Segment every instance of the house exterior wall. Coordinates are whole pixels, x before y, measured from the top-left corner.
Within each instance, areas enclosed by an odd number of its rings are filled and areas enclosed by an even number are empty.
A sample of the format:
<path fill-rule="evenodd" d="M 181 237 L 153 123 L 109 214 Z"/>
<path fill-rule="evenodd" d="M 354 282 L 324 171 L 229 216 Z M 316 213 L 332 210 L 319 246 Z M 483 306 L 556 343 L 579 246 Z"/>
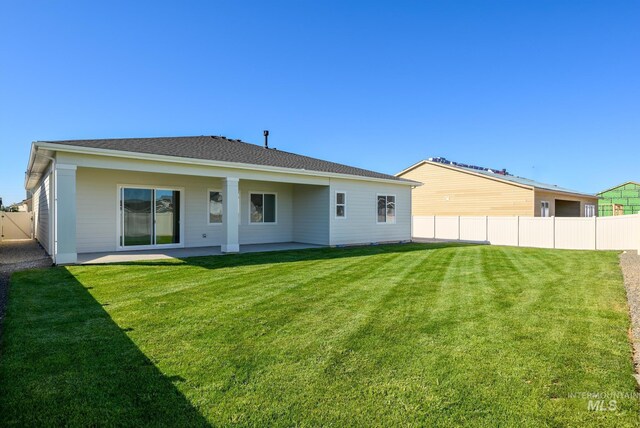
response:
<path fill-rule="evenodd" d="M 118 197 L 118 185 L 161 186 L 183 188 L 184 208 L 182 215 L 184 223 L 184 240 L 185 246 L 193 247 L 222 245 L 222 228 L 220 224 L 208 225 L 208 191 L 222 189 L 221 179 L 167 174 L 156 174 L 131 171 L 118 171 L 78 167 L 77 172 L 77 248 L 79 253 L 113 251 L 118 247 L 117 233 L 119 216 Z"/>
<path fill-rule="evenodd" d="M 330 188 L 327 186 L 293 185 L 293 241 L 321 245 L 329 245 L 330 241 Z"/>
<path fill-rule="evenodd" d="M 629 182 L 598 194 L 601 198 L 598 202 L 598 216 L 613 216 L 613 205 L 621 205 L 623 214 L 626 215 L 640 213 L 640 184 L 632 182 Z"/>
<path fill-rule="evenodd" d="M 222 224 L 209 224 L 208 217 L 209 190 L 222 191 L 222 179 L 168 174 L 143 173 L 132 171 L 117 171 L 79 167 L 77 173 L 77 245 L 79 253 L 113 251 L 118 247 L 118 187 L 124 185 L 177 188 L 181 189 L 184 202 L 184 211 L 182 215 L 184 223 L 184 247 L 220 246 L 223 242 Z M 239 186 L 240 209 L 239 228 L 239 244 L 249 244 L 287 242 L 293 241 L 293 185 L 286 183 L 278 183 L 247 180 L 241 180 Z M 277 220 L 275 224 L 257 224 L 249 222 L 249 196 L 251 192 L 277 193 L 276 204 Z"/>
<path fill-rule="evenodd" d="M 411 239 L 411 187 L 404 185 L 396 185 L 389 183 L 358 182 L 350 180 L 332 179 L 330 187 L 331 209 L 329 216 L 330 222 L 330 245 L 361 244 L 380 242 L 407 241 Z M 396 221 L 392 224 L 377 224 L 377 197 L 379 195 L 396 195 Z M 346 217 L 337 219 L 335 215 L 336 192 L 346 192 Z"/>
<path fill-rule="evenodd" d="M 51 224 L 51 218 L 50 214 L 52 206 L 51 172 L 47 172 L 33 192 L 33 207 L 34 229 L 34 236 L 46 251 L 51 254 L 50 242 L 52 229 Z"/>
<path fill-rule="evenodd" d="M 411 236 L 411 194 L 409 185 L 353 179 L 341 179 L 292 173 L 283 173 L 250 169 L 218 167 L 80 154 L 56 153 L 56 161 L 76 166 L 75 175 L 77 253 L 116 251 L 119 245 L 119 186 L 145 186 L 181 190 L 182 242 L 185 247 L 216 246 L 224 245 L 225 235 L 224 224 L 208 224 L 209 190 L 223 191 L 225 177 L 238 177 L 239 208 L 238 241 L 243 244 L 289 242 L 293 241 L 325 245 L 334 245 L 409 240 Z M 249 222 L 251 192 L 276 193 L 276 224 L 253 224 Z M 396 195 L 396 224 L 376 224 L 377 194 Z M 347 193 L 347 219 L 335 220 L 335 200 L 333 196 L 336 189 Z M 35 200 L 47 200 L 39 186 L 35 191 Z M 42 219 L 46 218 L 47 209 L 40 209 Z"/>
<path fill-rule="evenodd" d="M 240 180 L 239 186 L 240 202 L 239 244 L 253 244 L 287 242 L 293 242 L 293 185 L 289 183 L 278 183 L 261 181 L 245 180 Z M 250 192 L 265 193 L 276 193 L 276 223 L 251 223 L 249 219 L 250 217 Z"/>
<path fill-rule="evenodd" d="M 589 204 L 597 206 L 598 202 L 598 198 L 594 196 L 591 197 L 587 196 L 569 195 L 571 194 L 544 191 L 536 189 L 535 192 L 535 207 L 533 215 L 537 217 L 541 216 L 541 201 L 549 201 L 549 216 L 556 216 L 560 217 L 565 216 L 573 216 L 573 212 L 556 212 L 556 200 L 569 201 L 575 201 L 580 203 L 580 211 L 578 217 L 585 217 L 585 205 Z"/>
<path fill-rule="evenodd" d="M 534 215 L 534 191 L 530 189 L 439 165 L 424 163 L 399 176 L 425 184 L 413 189 L 412 200 L 412 213 L 416 216 L 436 215 L 443 216 L 514 216 L 518 215 L 525 216 Z"/>

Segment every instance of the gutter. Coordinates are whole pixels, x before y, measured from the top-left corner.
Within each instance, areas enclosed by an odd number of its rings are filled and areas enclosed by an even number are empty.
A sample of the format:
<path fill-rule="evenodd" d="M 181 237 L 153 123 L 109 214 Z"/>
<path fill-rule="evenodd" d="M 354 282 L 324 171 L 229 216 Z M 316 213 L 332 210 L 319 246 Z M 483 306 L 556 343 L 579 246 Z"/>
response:
<path fill-rule="evenodd" d="M 340 173 L 330 173 L 326 172 L 309 170 L 241 163 L 220 161 L 215 161 L 191 158 L 115 150 L 91 148 L 73 146 L 61 144 L 35 141 L 34 144 L 36 148 L 41 148 L 56 151 L 83 154 L 98 155 L 143 160 L 151 160 L 176 163 L 227 168 L 231 168 L 251 170 L 259 169 L 268 172 L 293 174 L 353 180 L 381 182 L 399 185 L 419 186 L 423 183 L 405 179 L 401 179 L 397 180 L 353 175 Z"/>

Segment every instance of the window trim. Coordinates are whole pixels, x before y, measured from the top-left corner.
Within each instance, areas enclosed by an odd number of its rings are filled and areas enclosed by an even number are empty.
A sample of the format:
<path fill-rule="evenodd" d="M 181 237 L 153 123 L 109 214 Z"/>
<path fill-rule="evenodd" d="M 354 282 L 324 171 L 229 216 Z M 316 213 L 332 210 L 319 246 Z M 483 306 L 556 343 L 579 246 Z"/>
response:
<path fill-rule="evenodd" d="M 334 218 L 336 219 L 343 220 L 347 218 L 347 193 L 346 191 L 342 191 L 336 190 L 334 194 Z M 337 207 L 341 204 L 344 208 L 344 215 L 342 216 L 338 216 L 337 213 Z M 337 195 L 341 192 L 344 196 L 344 203 L 340 204 L 338 204 L 337 199 Z"/>
<path fill-rule="evenodd" d="M 587 217 L 596 217 L 597 209 L 595 204 L 587 203 L 585 203 L 584 206 L 584 216 Z M 587 216 L 587 207 L 591 207 L 592 213 L 592 215 Z"/>
<path fill-rule="evenodd" d="M 274 225 L 278 224 L 278 192 L 265 190 L 267 191 L 248 191 L 248 195 L 247 199 L 248 203 L 247 208 L 248 216 L 247 214 L 248 225 L 256 226 L 265 225 Z M 274 213 L 275 222 L 251 222 L 251 196 L 255 194 L 259 194 L 263 195 L 267 194 L 271 194 L 275 196 Z M 264 205 L 264 198 L 263 203 Z"/>
<path fill-rule="evenodd" d="M 116 202 L 115 206 L 116 218 L 116 234 L 115 239 L 116 247 L 116 251 L 152 250 L 174 248 L 185 248 L 185 241 L 186 191 L 184 187 L 170 185 L 138 184 L 117 183 L 116 186 Z M 180 243 L 131 246 L 125 246 L 121 245 L 122 222 L 122 213 L 121 209 L 122 197 L 122 189 L 126 188 L 150 190 L 154 191 L 156 190 L 168 190 L 180 192 L 180 218 L 179 222 L 180 226 Z M 155 224 L 154 226 L 154 234 L 155 232 Z"/>
<path fill-rule="evenodd" d="M 541 203 L 540 208 L 540 217 L 542 217 L 546 218 L 550 217 L 550 202 L 546 200 L 541 200 L 540 203 Z M 546 210 L 547 208 L 547 214 L 545 217 L 543 210 L 543 204 L 547 203 Z"/>
<path fill-rule="evenodd" d="M 387 224 L 396 224 L 397 220 L 397 195 L 390 193 L 377 193 L 375 203 L 375 214 L 376 224 L 382 225 Z M 384 196 L 385 198 L 386 203 L 389 203 L 386 200 L 390 195 L 394 198 L 394 218 L 393 222 L 386 221 L 382 222 L 378 221 L 378 200 L 380 196 Z M 385 220 L 388 217 L 385 210 Z"/>
<path fill-rule="evenodd" d="M 207 223 L 208 226 L 220 226 L 224 224 L 224 213 L 222 216 L 222 221 L 218 223 L 214 223 L 210 222 L 210 193 L 213 192 L 217 192 L 221 194 L 222 194 L 223 200 L 224 202 L 224 194 L 221 189 L 210 188 L 207 191 L 206 199 L 207 207 L 206 211 Z"/>

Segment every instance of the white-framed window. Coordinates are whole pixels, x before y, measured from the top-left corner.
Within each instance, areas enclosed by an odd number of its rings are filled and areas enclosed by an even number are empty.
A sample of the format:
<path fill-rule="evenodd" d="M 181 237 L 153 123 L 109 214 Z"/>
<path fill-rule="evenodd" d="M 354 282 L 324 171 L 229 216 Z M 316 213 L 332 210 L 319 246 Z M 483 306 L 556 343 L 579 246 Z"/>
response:
<path fill-rule="evenodd" d="M 596 206 L 593 204 L 585 204 L 585 217 L 595 217 L 596 215 Z"/>
<path fill-rule="evenodd" d="M 338 218 L 346 218 L 346 192 L 336 192 L 335 195 L 335 217 Z"/>
<path fill-rule="evenodd" d="M 249 197 L 249 223 L 253 224 L 266 223 L 270 223 L 275 224 L 276 222 L 277 211 L 276 207 L 277 201 L 277 193 L 272 193 L 250 192 Z"/>
<path fill-rule="evenodd" d="M 540 213 L 541 217 L 549 217 L 549 202 L 547 201 L 541 201 L 541 209 Z"/>
<path fill-rule="evenodd" d="M 383 195 L 377 194 L 377 223 L 395 223 L 396 219 L 396 212 L 395 195 Z"/>
<path fill-rule="evenodd" d="M 179 187 L 146 185 L 134 185 L 118 184 L 118 202 L 117 207 L 119 220 L 116 227 L 118 244 L 116 249 L 121 250 L 128 248 L 147 249 L 162 247 L 176 247 L 183 246 L 184 226 L 182 219 L 184 211 L 184 189 Z"/>
<path fill-rule="evenodd" d="M 223 196 L 221 190 L 214 190 L 210 189 L 208 192 L 208 222 L 210 225 L 215 224 L 222 224 L 223 220 Z"/>

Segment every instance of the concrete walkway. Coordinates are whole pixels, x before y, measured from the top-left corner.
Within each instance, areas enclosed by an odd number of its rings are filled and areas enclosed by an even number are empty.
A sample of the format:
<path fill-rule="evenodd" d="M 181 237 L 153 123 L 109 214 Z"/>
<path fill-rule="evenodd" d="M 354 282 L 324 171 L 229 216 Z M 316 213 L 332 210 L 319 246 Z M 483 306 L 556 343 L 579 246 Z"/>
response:
<path fill-rule="evenodd" d="M 78 264 L 100 264 L 124 262 L 179 258 L 204 256 L 223 255 L 219 246 L 212 247 L 185 248 L 169 249 L 161 249 L 129 251 L 91 253 L 84 253 L 78 254 Z M 323 248 L 323 246 L 291 242 L 287 243 L 240 245 L 240 253 L 264 252 L 271 251 L 296 250 L 315 248 Z"/>

